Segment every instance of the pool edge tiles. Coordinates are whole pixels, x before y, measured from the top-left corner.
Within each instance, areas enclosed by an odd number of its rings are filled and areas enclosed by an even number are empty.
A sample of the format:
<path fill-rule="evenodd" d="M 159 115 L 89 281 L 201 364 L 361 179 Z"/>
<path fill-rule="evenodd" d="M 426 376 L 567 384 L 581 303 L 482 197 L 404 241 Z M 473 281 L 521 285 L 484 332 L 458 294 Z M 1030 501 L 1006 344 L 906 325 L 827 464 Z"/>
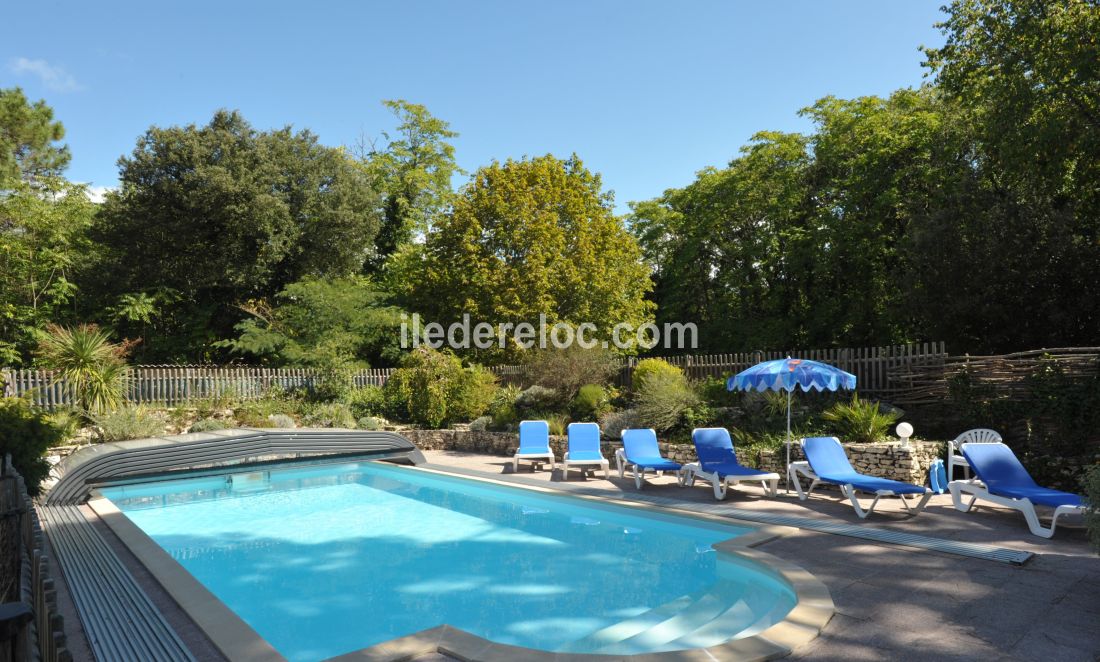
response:
<path fill-rule="evenodd" d="M 817 636 L 833 614 L 833 604 L 824 585 L 803 569 L 771 555 L 751 548 L 785 533 L 788 529 L 650 504 L 567 493 L 559 489 L 535 487 L 427 468 L 391 467 L 407 475 L 436 476 L 466 484 L 485 484 L 547 496 L 570 505 L 595 507 L 625 515 L 656 517 L 665 521 L 718 524 L 726 531 L 736 531 L 741 534 L 712 545 L 722 558 L 781 579 L 794 593 L 794 606 L 782 620 L 756 634 L 707 648 L 710 653 L 695 649 L 637 654 L 637 659 L 656 660 L 723 659 L 763 659 L 782 655 Z M 113 503 L 99 495 L 89 505 L 146 566 L 154 577 L 229 659 L 283 660 L 287 659 L 204 586 Z M 523 658 L 569 660 L 608 659 L 606 655 L 583 653 L 559 653 L 498 643 L 451 625 L 441 625 L 330 658 L 334 660 L 394 659 L 436 651 L 470 660 L 487 660 Z"/>

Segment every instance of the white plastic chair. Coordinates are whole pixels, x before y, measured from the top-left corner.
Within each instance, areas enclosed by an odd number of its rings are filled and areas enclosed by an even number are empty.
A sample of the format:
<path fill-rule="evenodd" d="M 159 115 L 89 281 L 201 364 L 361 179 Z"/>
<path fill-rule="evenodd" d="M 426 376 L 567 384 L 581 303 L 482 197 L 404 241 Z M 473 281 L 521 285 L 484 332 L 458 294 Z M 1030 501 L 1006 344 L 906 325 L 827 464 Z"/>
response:
<path fill-rule="evenodd" d="M 968 443 L 1003 443 L 1001 435 L 992 429 L 979 428 L 966 431 L 950 442 L 948 457 L 947 478 L 949 482 L 955 480 L 954 469 L 957 465 L 963 468 L 965 479 L 969 480 L 971 467 L 962 453 L 962 445 Z"/>

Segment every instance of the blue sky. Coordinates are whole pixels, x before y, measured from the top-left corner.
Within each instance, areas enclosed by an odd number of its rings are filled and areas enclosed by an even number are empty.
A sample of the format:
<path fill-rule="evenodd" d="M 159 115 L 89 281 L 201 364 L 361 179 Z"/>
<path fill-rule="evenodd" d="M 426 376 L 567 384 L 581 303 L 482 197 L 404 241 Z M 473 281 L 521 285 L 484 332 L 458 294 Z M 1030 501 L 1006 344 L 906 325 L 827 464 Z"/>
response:
<path fill-rule="evenodd" d="M 394 126 L 382 99 L 402 98 L 425 105 L 461 134 L 455 142 L 459 164 L 469 172 L 494 159 L 551 153 L 564 157 L 575 151 L 615 191 L 617 208 L 690 182 L 699 168 L 724 165 L 757 130 L 808 130 L 796 111 L 820 97 L 882 94 L 923 81 L 919 45 L 941 45 L 939 0 L 888 0 L 712 2 L 576 0 L 487 2 L 425 1 L 386 2 L 62 2 L 14 2 L 5 12 L 9 24 L 0 47 L 0 87 L 21 86 L 32 99 L 45 98 L 66 126 L 73 157 L 68 177 L 100 187 L 117 183 L 117 158 L 133 149 L 137 137 L 151 125 L 205 123 L 217 108 L 237 108 L 259 129 L 289 125 L 314 130 L 327 145 L 349 144 Z"/>

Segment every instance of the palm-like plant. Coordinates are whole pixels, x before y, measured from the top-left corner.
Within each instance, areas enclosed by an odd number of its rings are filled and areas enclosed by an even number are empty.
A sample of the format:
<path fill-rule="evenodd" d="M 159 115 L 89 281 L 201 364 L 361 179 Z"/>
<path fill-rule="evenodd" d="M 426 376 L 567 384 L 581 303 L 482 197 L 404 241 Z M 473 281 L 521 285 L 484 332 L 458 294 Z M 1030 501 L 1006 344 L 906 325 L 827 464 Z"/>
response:
<path fill-rule="evenodd" d="M 859 399 L 854 393 L 850 403 L 839 402 L 822 414 L 822 418 L 832 423 L 835 430 L 844 440 L 859 443 L 872 443 L 880 441 L 885 437 L 890 426 L 900 418 L 896 412 L 882 412 L 878 403 Z"/>
<path fill-rule="evenodd" d="M 73 397 L 75 405 L 88 416 L 114 410 L 122 403 L 127 367 L 124 359 L 127 350 L 126 346 L 111 343 L 108 333 L 91 324 L 84 324 L 71 328 L 66 328 L 59 325 L 50 325 L 39 342 L 38 355 L 45 367 L 57 370 L 54 383 L 63 383 Z"/>

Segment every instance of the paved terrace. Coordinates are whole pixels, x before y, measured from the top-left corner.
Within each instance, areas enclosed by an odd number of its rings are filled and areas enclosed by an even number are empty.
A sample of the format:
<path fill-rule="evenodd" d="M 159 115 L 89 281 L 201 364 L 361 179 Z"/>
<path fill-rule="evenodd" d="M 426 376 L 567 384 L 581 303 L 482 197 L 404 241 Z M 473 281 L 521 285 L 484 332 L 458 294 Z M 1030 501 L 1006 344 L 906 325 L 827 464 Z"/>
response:
<path fill-rule="evenodd" d="M 787 515 L 1028 551 L 1035 555 L 1022 566 L 926 551 L 802 529 L 758 547 L 801 565 L 827 584 L 836 605 L 836 614 L 819 638 L 795 652 L 790 659 L 839 660 L 924 659 L 1094 661 L 1100 659 L 1100 560 L 1089 548 L 1084 530 L 1059 526 L 1052 541 L 1031 536 L 1020 513 L 988 506 L 966 514 L 954 510 L 949 494 L 934 496 L 921 516 L 910 518 L 896 499 L 883 499 L 868 520 L 858 520 L 847 500 L 841 500 L 838 492 L 818 491 L 806 502 L 799 502 L 794 493 L 769 500 L 758 487 L 734 487 L 723 503 L 715 501 L 709 484 L 697 483 L 693 489 L 679 488 L 673 477 L 651 478 L 643 494 L 677 499 L 683 507 L 717 513 L 729 507 L 772 515 Z M 525 463 L 515 475 L 508 458 L 447 451 L 425 451 L 430 465 L 520 482 L 537 481 L 542 486 L 602 493 L 613 499 L 631 499 L 638 494 L 631 477 L 583 478 L 574 470 L 564 482 L 560 470 L 532 472 Z"/>

